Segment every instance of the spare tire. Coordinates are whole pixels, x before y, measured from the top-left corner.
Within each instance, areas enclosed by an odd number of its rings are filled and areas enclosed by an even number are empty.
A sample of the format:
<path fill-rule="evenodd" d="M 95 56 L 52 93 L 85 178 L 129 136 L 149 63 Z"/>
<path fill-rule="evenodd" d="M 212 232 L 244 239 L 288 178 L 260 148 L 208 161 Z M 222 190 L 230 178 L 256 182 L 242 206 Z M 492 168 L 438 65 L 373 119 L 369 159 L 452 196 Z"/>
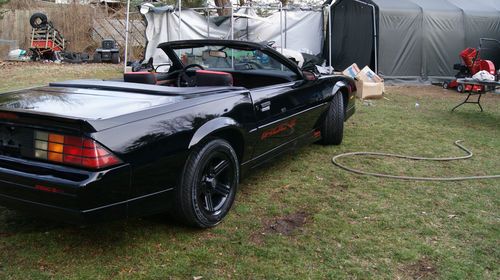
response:
<path fill-rule="evenodd" d="M 41 13 L 34 13 L 30 18 L 30 23 L 33 28 L 43 28 L 47 25 L 48 21 L 47 17 L 45 14 Z"/>

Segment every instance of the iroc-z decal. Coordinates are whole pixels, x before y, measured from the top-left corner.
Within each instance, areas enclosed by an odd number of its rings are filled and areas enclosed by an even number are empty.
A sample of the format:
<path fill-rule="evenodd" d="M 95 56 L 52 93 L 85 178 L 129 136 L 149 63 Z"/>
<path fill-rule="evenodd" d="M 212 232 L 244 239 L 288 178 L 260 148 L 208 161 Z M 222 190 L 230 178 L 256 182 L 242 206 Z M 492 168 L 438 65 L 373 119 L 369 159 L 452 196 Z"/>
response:
<path fill-rule="evenodd" d="M 270 129 L 264 131 L 261 135 L 261 140 L 263 140 L 269 138 L 285 137 L 293 134 L 297 121 L 297 119 L 292 119 L 288 121 Z"/>

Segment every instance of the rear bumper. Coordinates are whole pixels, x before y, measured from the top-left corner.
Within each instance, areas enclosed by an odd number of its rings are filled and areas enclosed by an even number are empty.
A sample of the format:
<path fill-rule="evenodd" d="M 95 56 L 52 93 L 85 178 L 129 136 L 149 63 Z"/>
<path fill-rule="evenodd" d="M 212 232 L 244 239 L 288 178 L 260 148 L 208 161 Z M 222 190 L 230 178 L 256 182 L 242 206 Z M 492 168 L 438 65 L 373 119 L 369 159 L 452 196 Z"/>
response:
<path fill-rule="evenodd" d="M 80 225 L 94 223 L 107 220 L 120 218 L 124 216 L 124 211 L 127 209 L 121 209 L 121 206 L 105 207 L 104 208 L 89 212 L 80 210 L 59 207 L 54 205 L 45 204 L 40 202 L 36 202 L 23 199 L 2 194 L 0 194 L 0 205 L 1 205 L 14 210 L 20 211 L 29 215 L 35 216 L 52 220 L 55 220 Z"/>
<path fill-rule="evenodd" d="M 76 224 L 85 224 L 127 217 L 127 205 L 130 192 L 130 168 L 127 164 L 107 170 L 97 172 L 85 171 L 43 163 L 0 157 L 0 205 L 14 210 L 18 210 L 30 215 Z"/>

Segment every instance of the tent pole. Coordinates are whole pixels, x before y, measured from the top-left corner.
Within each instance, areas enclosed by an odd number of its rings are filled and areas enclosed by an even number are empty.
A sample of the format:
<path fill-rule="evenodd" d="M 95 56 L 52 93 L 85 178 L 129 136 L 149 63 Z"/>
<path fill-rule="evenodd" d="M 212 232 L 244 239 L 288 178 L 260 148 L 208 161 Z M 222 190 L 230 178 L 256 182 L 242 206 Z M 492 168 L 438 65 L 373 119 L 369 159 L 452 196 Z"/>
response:
<path fill-rule="evenodd" d="M 232 4 L 231 6 L 231 40 L 234 40 L 234 18 L 233 14 L 234 12 L 234 8 Z"/>
<path fill-rule="evenodd" d="M 373 27 L 373 31 L 374 37 L 373 35 L 374 45 L 374 70 L 378 75 L 378 48 L 377 44 L 378 38 L 376 23 L 376 10 L 374 5 L 372 4 L 366 3 L 358 0 L 354 0 L 354 1 L 364 5 L 370 6 L 372 9 Z"/>
<path fill-rule="evenodd" d="M 130 4 L 130 0 L 128 0 L 127 3 L 126 17 L 125 36 L 125 45 L 124 64 L 124 73 L 125 73 L 127 68 L 128 52 L 129 31 L 129 22 Z"/>
<path fill-rule="evenodd" d="M 375 73 L 379 74 L 378 73 L 378 47 L 377 45 L 378 37 L 376 25 L 376 15 L 375 6 L 371 4 L 368 4 L 372 9 L 373 24 L 374 40 L 374 59 Z"/>
<path fill-rule="evenodd" d="M 182 22 L 181 15 L 182 3 L 181 5 L 182 1 L 180 0 L 178 0 L 179 16 L 179 24 L 178 22 L 179 28 L 179 32 L 178 39 L 181 40 L 181 26 Z"/>
<path fill-rule="evenodd" d="M 281 2 L 279 3 L 280 17 L 280 44 L 281 54 L 283 54 L 283 43 L 284 45 L 283 36 L 283 6 Z"/>
<path fill-rule="evenodd" d="M 210 30 L 209 21 L 209 17 L 208 2 L 207 3 L 205 9 L 207 24 L 207 38 L 211 37 L 210 36 Z"/>
<path fill-rule="evenodd" d="M 329 55 L 329 66 L 332 67 L 332 23 L 331 12 L 331 8 L 335 2 L 336 1 L 332 1 L 327 7 L 328 11 L 328 33 Z"/>
<path fill-rule="evenodd" d="M 234 7 L 231 3 L 231 40 L 234 40 Z M 234 68 L 234 51 L 235 50 L 231 49 L 231 66 L 233 70 Z"/>
<path fill-rule="evenodd" d="M 287 13 L 287 9 L 285 9 L 284 14 L 284 47 L 287 48 L 287 38 L 288 38 L 287 34 L 288 28 Z"/>

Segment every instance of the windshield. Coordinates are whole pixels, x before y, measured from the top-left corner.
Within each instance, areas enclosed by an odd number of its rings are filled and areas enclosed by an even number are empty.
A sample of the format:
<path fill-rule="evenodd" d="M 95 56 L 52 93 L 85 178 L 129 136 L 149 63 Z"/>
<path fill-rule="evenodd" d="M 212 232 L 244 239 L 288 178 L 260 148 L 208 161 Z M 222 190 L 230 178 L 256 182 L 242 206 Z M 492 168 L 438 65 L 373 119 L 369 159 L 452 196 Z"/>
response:
<path fill-rule="evenodd" d="M 259 50 L 243 50 L 220 46 L 204 46 L 195 48 L 176 49 L 175 51 L 184 65 L 194 64 L 198 64 L 202 66 L 206 69 L 227 70 L 260 70 L 275 71 L 293 73 L 293 71 L 278 61 Z"/>

